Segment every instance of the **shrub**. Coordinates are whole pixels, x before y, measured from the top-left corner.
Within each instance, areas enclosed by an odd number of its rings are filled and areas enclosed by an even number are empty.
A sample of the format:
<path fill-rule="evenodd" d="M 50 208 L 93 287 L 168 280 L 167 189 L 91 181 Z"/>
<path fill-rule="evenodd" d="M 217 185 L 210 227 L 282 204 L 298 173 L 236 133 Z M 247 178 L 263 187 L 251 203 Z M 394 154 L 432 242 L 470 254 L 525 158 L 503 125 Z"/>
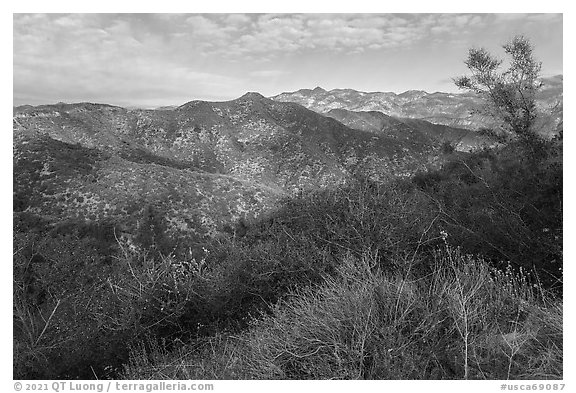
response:
<path fill-rule="evenodd" d="M 171 353 L 158 347 L 151 354 L 141 350 L 133 351 L 130 363 L 126 366 L 124 376 L 131 379 L 217 379 L 221 378 L 258 379 L 290 378 L 301 379 L 453 379 L 562 379 L 562 304 L 544 292 L 535 292 L 526 281 L 510 272 L 500 273 L 489 267 L 483 260 L 464 255 L 457 250 L 447 248 L 436 253 L 433 272 L 429 277 L 398 276 L 378 269 L 376 260 L 368 256 L 359 259 L 349 255 L 342 262 L 337 276 L 327 279 L 324 284 L 299 290 L 275 306 L 272 313 L 253 320 L 249 329 L 244 333 L 233 335 L 220 334 L 200 340 Z"/>
<path fill-rule="evenodd" d="M 398 268 L 401 260 L 413 255 L 416 250 L 439 239 L 432 229 L 440 212 L 434 202 L 410 183 L 405 181 L 399 181 L 383 184 L 364 179 L 359 179 L 342 188 L 305 194 L 298 198 L 286 202 L 280 211 L 261 225 L 250 229 L 246 236 L 246 243 L 252 244 L 269 235 L 283 236 L 289 241 L 293 238 L 303 239 L 302 243 L 313 243 L 317 249 L 325 250 L 333 257 L 338 257 L 348 253 L 360 257 L 367 251 L 378 255 L 381 265 L 388 264 L 388 268 Z"/>
<path fill-rule="evenodd" d="M 202 298 L 205 283 L 193 266 L 171 258 L 150 259 L 145 255 L 124 254 L 111 263 L 98 253 L 88 240 L 83 241 L 69 236 L 46 236 L 18 234 L 14 246 L 14 302 L 15 378 L 42 379 L 113 377 L 121 365 L 128 360 L 129 345 L 148 336 L 163 336 L 169 340 L 194 334 L 198 324 L 207 313 Z M 191 326 L 183 326 L 183 320 L 190 322 Z"/>
<path fill-rule="evenodd" d="M 547 287 L 555 286 L 561 291 L 562 251 L 562 179 L 561 148 L 550 143 L 548 157 L 535 167 L 523 159 L 524 153 L 519 145 L 511 145 L 500 150 L 480 151 L 468 156 L 456 156 L 446 163 L 441 170 L 415 176 L 413 181 L 425 193 L 438 203 L 442 211 L 441 224 L 449 235 L 448 241 L 455 246 L 461 246 L 467 253 L 480 254 L 494 261 L 510 261 L 516 268 L 521 267 L 540 277 Z"/>
<path fill-rule="evenodd" d="M 14 378 L 38 378 L 42 379 L 83 377 L 90 379 L 95 371 L 104 376 L 110 369 L 105 370 L 105 365 L 118 365 L 118 353 L 115 349 L 116 342 L 112 336 L 102 341 L 97 321 L 93 318 L 94 309 L 107 307 L 106 293 L 102 278 L 110 273 L 110 267 L 89 243 L 66 237 L 46 237 L 18 233 L 15 237 L 13 297 L 14 327 Z"/>

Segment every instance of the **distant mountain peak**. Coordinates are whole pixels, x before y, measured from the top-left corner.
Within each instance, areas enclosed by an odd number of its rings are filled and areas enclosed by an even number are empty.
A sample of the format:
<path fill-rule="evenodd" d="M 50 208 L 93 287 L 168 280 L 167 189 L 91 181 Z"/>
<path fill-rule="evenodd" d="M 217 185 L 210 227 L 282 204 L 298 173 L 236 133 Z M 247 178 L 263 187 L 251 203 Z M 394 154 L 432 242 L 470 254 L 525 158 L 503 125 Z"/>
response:
<path fill-rule="evenodd" d="M 411 89 L 398 94 L 399 95 L 426 95 L 431 93 L 425 92 L 427 91 L 421 90 Z"/>
<path fill-rule="evenodd" d="M 318 86 L 316 87 L 312 90 L 315 93 L 322 93 L 326 92 L 326 90 Z"/>
<path fill-rule="evenodd" d="M 240 99 L 259 100 L 265 99 L 265 97 L 261 94 L 257 92 L 248 92 L 241 96 Z"/>

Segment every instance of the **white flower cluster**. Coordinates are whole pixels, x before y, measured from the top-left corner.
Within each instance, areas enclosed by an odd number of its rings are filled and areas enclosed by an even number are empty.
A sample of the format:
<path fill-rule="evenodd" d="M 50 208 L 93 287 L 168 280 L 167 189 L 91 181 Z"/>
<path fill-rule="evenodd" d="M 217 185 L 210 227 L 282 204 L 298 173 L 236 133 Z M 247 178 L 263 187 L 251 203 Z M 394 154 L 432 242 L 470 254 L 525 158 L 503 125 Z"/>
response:
<path fill-rule="evenodd" d="M 448 233 L 444 230 L 441 230 L 440 233 L 440 235 L 444 242 L 445 241 L 446 241 L 448 237 Z"/>

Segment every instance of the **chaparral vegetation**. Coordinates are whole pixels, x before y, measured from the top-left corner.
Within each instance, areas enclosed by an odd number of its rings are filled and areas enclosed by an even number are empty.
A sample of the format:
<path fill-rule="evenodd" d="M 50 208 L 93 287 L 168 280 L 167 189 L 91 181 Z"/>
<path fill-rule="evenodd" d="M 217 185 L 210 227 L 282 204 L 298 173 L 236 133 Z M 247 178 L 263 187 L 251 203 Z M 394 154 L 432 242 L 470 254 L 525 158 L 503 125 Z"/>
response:
<path fill-rule="evenodd" d="M 457 85 L 487 105 L 478 109 L 491 117 L 482 133 L 374 112 L 332 111 L 325 117 L 298 105 L 251 94 L 225 104 L 192 102 L 175 109 L 136 111 L 84 104 L 15 109 L 13 286 L 14 378 L 19 379 L 533 379 L 563 379 L 563 201 L 562 122 L 539 106 L 540 68 L 528 40 L 519 36 L 503 47 L 512 60 L 508 69 L 500 71 L 502 62 L 484 50 L 472 49 L 466 62 L 472 75 L 456 78 Z"/>

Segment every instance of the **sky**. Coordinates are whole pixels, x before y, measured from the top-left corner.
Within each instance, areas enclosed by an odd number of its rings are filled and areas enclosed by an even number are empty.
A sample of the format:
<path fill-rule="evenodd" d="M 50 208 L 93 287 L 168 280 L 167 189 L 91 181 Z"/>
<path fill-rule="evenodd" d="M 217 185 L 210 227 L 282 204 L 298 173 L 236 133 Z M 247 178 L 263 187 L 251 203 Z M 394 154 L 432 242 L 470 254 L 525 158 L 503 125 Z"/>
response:
<path fill-rule="evenodd" d="M 340 14 L 13 14 L 13 105 L 65 102 L 97 102 L 129 107 L 156 107 L 166 105 L 180 105 L 191 100 L 225 101 L 236 98 L 249 91 L 256 91 L 266 96 L 319 86 L 325 89 L 350 88 L 362 91 L 391 91 L 399 93 L 411 89 L 434 91 L 457 92 L 451 78 L 467 73 L 464 63 L 469 47 L 484 47 L 498 57 L 505 58 L 501 45 L 520 33 L 533 42 L 536 58 L 542 62 L 542 75 L 549 76 L 563 74 L 563 15 L 557 14 Z"/>

